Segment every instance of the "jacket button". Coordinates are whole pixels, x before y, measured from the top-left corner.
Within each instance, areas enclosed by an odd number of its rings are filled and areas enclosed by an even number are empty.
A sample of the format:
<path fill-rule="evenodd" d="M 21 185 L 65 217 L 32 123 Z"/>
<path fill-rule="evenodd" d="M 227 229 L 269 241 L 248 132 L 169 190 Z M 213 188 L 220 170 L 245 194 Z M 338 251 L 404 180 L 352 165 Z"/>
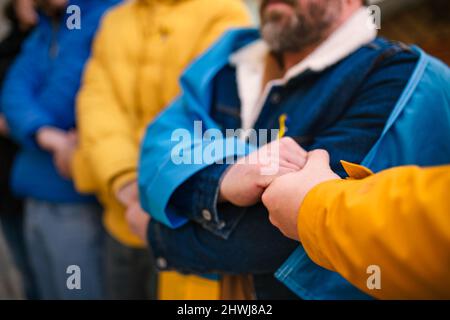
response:
<path fill-rule="evenodd" d="M 202 210 L 202 216 L 206 221 L 210 221 L 212 220 L 212 216 L 211 212 L 207 209 L 203 209 L 205 210 Z"/>
<path fill-rule="evenodd" d="M 270 101 L 274 104 L 279 104 L 281 100 L 281 95 L 279 93 L 276 93 L 272 94 Z"/>
<path fill-rule="evenodd" d="M 161 257 L 159 257 L 158 259 L 157 257 L 156 263 L 158 268 L 161 269 L 166 269 L 168 264 L 167 265 L 167 260 L 165 258 Z"/>

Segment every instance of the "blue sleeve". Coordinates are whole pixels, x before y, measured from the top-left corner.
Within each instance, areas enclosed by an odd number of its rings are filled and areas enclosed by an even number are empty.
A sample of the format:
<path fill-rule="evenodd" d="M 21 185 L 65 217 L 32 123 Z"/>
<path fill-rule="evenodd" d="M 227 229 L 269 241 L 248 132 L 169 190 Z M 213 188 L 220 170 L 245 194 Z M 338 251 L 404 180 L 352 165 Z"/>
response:
<path fill-rule="evenodd" d="M 220 183 L 223 175 L 230 165 L 224 164 L 213 164 L 195 174 L 175 190 L 169 202 L 169 206 L 191 221 L 195 222 L 216 235 L 225 239 L 229 237 L 234 228 L 246 210 L 245 208 L 235 206 L 228 203 L 218 203 Z M 230 211 L 238 214 L 232 215 L 228 214 Z"/>
<path fill-rule="evenodd" d="M 50 57 L 47 40 L 50 36 L 51 28 L 43 24 L 38 27 L 26 42 L 22 51 L 13 65 L 5 81 L 2 96 L 2 104 L 12 135 L 22 146 L 31 147 L 37 147 L 34 135 L 41 127 L 48 126 L 56 127 L 66 131 L 75 127 L 75 99 L 80 86 L 83 70 L 86 62 L 90 55 L 92 40 L 96 30 L 100 15 L 105 10 L 101 7 L 85 15 L 83 28 L 79 30 L 66 30 L 63 26 L 58 34 L 58 53 L 54 58 Z"/>
<path fill-rule="evenodd" d="M 9 71 L 4 83 L 1 100 L 2 110 L 8 122 L 12 137 L 22 145 L 35 146 L 34 135 L 38 129 L 44 126 L 55 126 L 55 119 L 38 103 L 38 92 L 42 84 L 44 75 L 37 61 L 35 49 L 39 44 L 38 30 L 35 30 L 33 34 L 27 39 L 20 54 Z"/>
<path fill-rule="evenodd" d="M 203 217 L 206 209 L 215 212 L 215 199 L 217 195 L 218 181 L 226 168 L 226 164 L 217 164 L 229 158 L 243 156 L 252 151 L 253 147 L 235 137 L 231 138 L 222 137 L 211 141 L 206 140 L 194 130 L 194 121 L 201 121 L 204 130 L 209 129 L 215 129 L 219 131 L 218 126 L 208 114 L 208 110 L 197 108 L 185 100 L 183 96 L 178 99 L 155 120 L 148 128 L 141 150 L 139 169 L 139 186 L 141 205 L 156 220 L 172 228 L 177 228 L 187 223 L 190 210 L 189 203 L 198 207 L 195 212 L 201 212 Z M 176 206 L 170 201 L 177 189 L 195 175 L 198 180 L 199 192 L 190 193 L 188 189 L 181 198 L 187 205 L 183 206 Z M 206 148 L 220 150 L 207 160 L 195 161 L 195 155 L 202 157 Z M 216 219 L 204 219 L 205 224 L 215 229 L 221 229 L 223 222 Z M 180 153 L 187 162 L 178 162 Z"/>
<path fill-rule="evenodd" d="M 298 242 L 294 241 L 283 236 L 270 222 L 263 206 L 259 204 L 259 208 L 254 208 L 242 215 L 231 207 L 222 208 L 224 214 L 231 216 L 231 220 L 240 216 L 237 226 L 228 238 L 219 237 L 207 230 L 200 224 L 192 222 L 174 230 L 156 221 L 151 220 L 147 234 L 152 253 L 156 259 L 163 258 L 167 263 L 164 270 L 176 270 L 180 272 L 198 274 L 216 273 L 239 274 L 262 274 L 273 273 L 289 256 L 298 246 Z"/>
<path fill-rule="evenodd" d="M 236 44 L 236 39 L 244 34 L 244 41 L 252 41 L 257 38 L 257 30 L 237 30 L 228 32 L 212 47 L 188 67 L 180 79 L 183 94 L 173 102 L 148 128 L 141 147 L 138 178 L 140 198 L 142 206 L 154 219 L 172 228 L 177 228 L 187 223 L 189 219 L 186 213 L 191 208 L 181 208 L 171 204 L 171 198 L 179 187 L 183 185 L 186 181 L 208 167 L 207 171 L 213 170 L 213 182 L 201 184 L 208 187 L 209 194 L 213 189 L 217 195 L 217 179 L 226 168 L 222 166 L 213 166 L 221 163 L 226 159 L 244 156 L 253 151 L 254 147 L 236 137 L 216 137 L 210 140 L 202 138 L 204 133 L 211 130 L 221 132 L 220 127 L 211 116 L 210 111 L 213 98 L 213 85 L 215 77 L 229 62 L 229 54 L 234 51 Z M 196 202 L 199 197 L 204 199 L 204 208 L 209 208 L 211 204 L 211 198 L 202 192 L 185 201 L 192 203 Z M 217 151 L 209 155 L 207 160 L 198 162 L 194 160 L 211 150 Z M 189 163 L 182 161 L 173 161 L 180 156 L 184 159 L 194 159 Z M 195 122 L 200 122 L 202 127 L 199 131 L 195 130 Z M 209 174 L 205 174 L 201 180 L 208 179 Z"/>
<path fill-rule="evenodd" d="M 351 105 L 337 122 L 314 137 L 312 144 L 305 146 L 307 150 L 320 149 L 326 149 L 330 154 L 331 168 L 342 177 L 348 176 L 340 163 L 341 159 L 355 163 L 361 163 L 380 136 L 392 111 L 406 86 L 417 64 L 418 54 L 408 51 L 402 51 L 381 62 L 367 78 L 362 87 L 351 101 Z"/>

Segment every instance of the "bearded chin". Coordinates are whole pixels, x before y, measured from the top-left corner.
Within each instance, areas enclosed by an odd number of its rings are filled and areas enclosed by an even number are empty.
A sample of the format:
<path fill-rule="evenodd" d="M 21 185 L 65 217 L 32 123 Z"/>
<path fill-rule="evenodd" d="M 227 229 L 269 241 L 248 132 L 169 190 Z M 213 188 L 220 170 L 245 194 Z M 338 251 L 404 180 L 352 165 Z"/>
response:
<path fill-rule="evenodd" d="M 326 38 L 330 29 L 340 12 L 340 2 L 336 1 L 333 6 L 325 7 L 309 7 L 306 14 L 297 14 L 285 19 L 277 15 L 273 15 L 264 20 L 261 27 L 261 35 L 272 51 L 276 53 L 291 52 L 297 52 L 303 49 L 316 44 Z"/>
<path fill-rule="evenodd" d="M 306 37 L 303 31 L 302 22 L 296 16 L 292 16 L 287 23 L 269 21 L 263 24 L 261 30 L 261 34 L 263 38 L 268 45 L 272 52 L 278 53 L 299 51 L 310 44 L 311 40 Z"/>
<path fill-rule="evenodd" d="M 283 31 L 281 27 L 274 23 L 271 22 L 267 23 L 262 27 L 261 32 L 262 37 L 265 41 L 273 53 L 274 52 L 279 53 L 283 52 L 283 42 L 284 42 L 281 38 Z"/>

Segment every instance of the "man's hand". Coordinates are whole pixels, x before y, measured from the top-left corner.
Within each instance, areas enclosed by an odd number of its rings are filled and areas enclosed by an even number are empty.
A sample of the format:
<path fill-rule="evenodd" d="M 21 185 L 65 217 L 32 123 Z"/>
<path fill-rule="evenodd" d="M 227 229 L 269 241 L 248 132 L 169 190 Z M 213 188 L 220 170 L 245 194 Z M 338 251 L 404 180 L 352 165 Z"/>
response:
<path fill-rule="evenodd" d="M 117 199 L 123 206 L 128 207 L 134 203 L 139 201 L 138 192 L 138 186 L 136 181 L 132 181 L 121 188 L 117 191 L 116 196 Z"/>
<path fill-rule="evenodd" d="M 60 175 L 68 179 L 71 178 L 71 166 L 72 158 L 78 142 L 76 131 L 71 131 L 67 132 L 54 127 L 43 127 L 37 132 L 36 137 L 37 142 L 39 146 L 53 154 L 54 163 Z"/>
<path fill-rule="evenodd" d="M 43 127 L 37 131 L 36 136 L 36 140 L 39 146 L 43 149 L 51 153 L 53 153 L 58 149 L 62 148 L 67 141 L 67 132 L 63 130 L 53 127 Z"/>
<path fill-rule="evenodd" d="M 9 129 L 5 118 L 1 113 L 0 116 L 0 136 L 8 136 L 9 132 Z"/>
<path fill-rule="evenodd" d="M 250 206 L 259 202 L 264 191 L 269 184 L 276 178 L 302 169 L 306 161 L 307 152 L 303 149 L 291 138 L 284 138 L 272 142 L 264 146 L 247 156 L 238 160 L 237 163 L 230 167 L 224 176 L 220 185 L 220 200 L 230 202 L 235 205 L 240 206 Z"/>
<path fill-rule="evenodd" d="M 274 180 L 262 195 L 262 200 L 264 204 L 269 211 L 269 218 L 272 224 L 278 228 L 287 237 L 298 241 L 297 217 L 300 207 L 309 191 L 317 185 L 328 180 L 340 179 L 340 177 L 332 171 L 329 165 L 329 155 L 327 151 L 323 150 L 316 150 L 309 153 L 306 164 L 301 171 L 285 175 Z"/>
<path fill-rule="evenodd" d="M 35 7 L 35 1 L 31 0 L 14 0 L 13 5 L 14 3 L 14 8 L 19 24 L 20 28 L 25 31 L 37 24 L 38 20 L 38 14 Z"/>
<path fill-rule="evenodd" d="M 72 178 L 72 170 L 71 165 L 74 153 L 78 143 L 77 134 L 73 131 L 71 131 L 66 134 L 66 142 L 59 148 L 55 150 L 53 154 L 54 162 L 59 173 L 64 177 L 68 179 Z"/>
<path fill-rule="evenodd" d="M 144 211 L 140 205 L 137 181 L 132 181 L 121 188 L 116 192 L 116 197 L 121 204 L 126 207 L 125 216 L 131 231 L 141 239 L 146 242 L 146 234 L 150 216 Z"/>
<path fill-rule="evenodd" d="M 150 215 L 145 212 L 141 207 L 139 201 L 135 201 L 127 207 L 126 214 L 126 219 L 130 228 L 134 234 L 138 236 L 142 240 L 147 243 L 147 230 L 150 219 Z"/>

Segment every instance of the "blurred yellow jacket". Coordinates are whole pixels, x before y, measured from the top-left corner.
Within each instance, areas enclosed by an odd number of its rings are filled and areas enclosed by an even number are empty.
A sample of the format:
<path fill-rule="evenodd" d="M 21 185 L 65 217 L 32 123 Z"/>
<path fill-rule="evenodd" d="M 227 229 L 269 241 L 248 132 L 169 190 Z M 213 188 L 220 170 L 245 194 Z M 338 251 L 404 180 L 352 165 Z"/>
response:
<path fill-rule="evenodd" d="M 307 253 L 314 262 L 325 268 L 338 272 L 349 281 L 363 291 L 377 298 L 384 299 L 450 299 L 450 166 L 435 167 L 423 169 L 413 166 L 395 168 L 373 175 L 365 168 L 344 162 L 347 173 L 355 179 L 330 181 L 319 185 L 310 191 L 300 209 L 298 220 L 298 228 L 300 239 Z M 374 276 L 379 276 L 381 289 L 372 288 L 376 282 Z"/>
<path fill-rule="evenodd" d="M 147 126 L 157 114 L 179 94 L 178 78 L 189 63 L 205 50 L 229 28 L 247 26 L 250 20 L 244 4 L 239 0 L 136 0 L 125 2 L 107 13 L 104 17 L 94 43 L 92 56 L 87 65 L 77 101 L 77 113 L 79 137 L 79 146 L 73 161 L 73 174 L 77 189 L 82 192 L 96 193 L 104 207 L 104 223 L 107 230 L 112 236 L 125 245 L 135 247 L 145 246 L 130 230 L 125 220 L 124 209 L 115 198 L 115 191 L 136 179 L 140 141 Z"/>

